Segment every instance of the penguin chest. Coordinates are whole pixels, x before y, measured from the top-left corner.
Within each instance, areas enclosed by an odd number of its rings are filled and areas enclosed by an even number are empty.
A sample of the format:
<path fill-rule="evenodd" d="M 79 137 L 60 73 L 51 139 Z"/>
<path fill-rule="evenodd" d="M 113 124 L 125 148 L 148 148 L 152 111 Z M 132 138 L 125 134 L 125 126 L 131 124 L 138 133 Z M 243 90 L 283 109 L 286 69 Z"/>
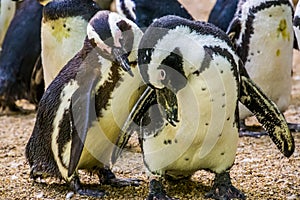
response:
<path fill-rule="evenodd" d="M 248 49 L 247 57 L 245 60 L 245 67 L 253 81 L 278 105 L 281 110 L 283 110 L 288 106 L 291 92 L 291 74 L 292 66 L 293 44 L 294 38 L 293 34 L 292 15 L 291 7 L 287 5 L 279 5 L 266 8 L 254 14 L 254 18 L 252 22 L 252 27 L 247 29 L 252 29 L 252 33 L 249 35 L 245 34 L 244 37 L 249 39 L 249 44 L 245 44 L 243 48 Z M 252 20 L 248 19 L 248 23 Z"/>
<path fill-rule="evenodd" d="M 15 13 L 16 7 L 16 3 L 10 0 L 1 0 L 0 5 L 0 51 L 1 49 L 2 43 L 5 36 L 7 30 L 11 21 L 12 20 Z"/>
<path fill-rule="evenodd" d="M 234 161 L 237 145 L 238 135 L 235 114 L 237 104 L 238 88 L 236 79 L 226 60 L 221 57 L 215 61 L 225 62 L 225 67 L 211 63 L 209 68 L 198 75 L 193 75 L 189 80 L 188 85 L 177 93 L 179 116 L 179 122 L 176 127 L 166 124 L 162 127 L 159 134 L 144 138 L 143 149 L 145 161 L 150 171 L 160 174 L 166 173 L 174 177 L 189 175 L 200 169 L 209 169 L 218 172 L 226 169 L 232 165 Z"/>
<path fill-rule="evenodd" d="M 142 81 L 138 76 L 132 77 L 127 73 L 122 70 L 118 71 L 120 75 L 118 79 L 109 78 L 113 73 L 110 68 L 106 70 L 102 70 L 103 77 L 101 82 L 99 83 L 98 90 L 100 98 L 99 101 L 107 102 L 105 107 L 101 108 L 98 121 L 94 122 L 88 133 L 84 146 L 84 150 L 82 153 L 78 168 L 90 168 L 94 166 L 110 165 L 110 160 L 112 152 L 121 129 L 133 106 L 143 91 L 140 90 L 140 88 Z M 113 81 L 116 81 L 115 86 L 108 92 L 108 88 L 100 87 L 109 83 L 114 85 Z M 131 70 L 136 74 L 136 69 Z"/>
<path fill-rule="evenodd" d="M 86 34 L 87 21 L 81 17 L 77 16 L 77 17 L 60 18 L 56 20 L 52 20 L 44 21 L 43 19 L 41 30 L 42 61 L 43 65 L 43 70 L 46 88 L 56 76 L 66 63 L 82 48 L 84 39 Z"/>

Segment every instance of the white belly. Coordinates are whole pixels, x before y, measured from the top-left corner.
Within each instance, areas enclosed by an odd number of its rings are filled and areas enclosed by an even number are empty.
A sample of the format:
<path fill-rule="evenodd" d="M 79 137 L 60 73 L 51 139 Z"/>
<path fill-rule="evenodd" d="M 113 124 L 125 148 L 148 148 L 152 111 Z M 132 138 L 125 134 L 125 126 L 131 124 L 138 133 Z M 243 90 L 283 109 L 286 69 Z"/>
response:
<path fill-rule="evenodd" d="M 254 35 L 251 36 L 249 47 L 250 51 L 245 66 L 251 78 L 264 92 L 271 100 L 275 102 L 281 111 L 285 111 L 289 104 L 290 100 L 292 80 L 291 77 L 293 53 L 293 42 L 294 38 L 292 20 L 292 14 L 289 7 L 284 8 L 274 7 L 273 10 L 269 9 L 268 14 L 260 13 L 260 17 L 256 15 L 254 26 Z M 252 114 L 244 106 L 240 105 L 240 118 L 243 119 Z M 272 13 L 272 20 L 268 20 L 268 24 L 265 23 L 267 17 L 269 19 L 269 13 Z"/>
<path fill-rule="evenodd" d="M 188 86 L 178 92 L 177 96 L 178 100 L 179 118 L 180 122 L 174 127 L 168 124 L 160 134 L 154 137 L 149 137 L 144 140 L 143 149 L 145 161 L 150 171 L 161 174 L 167 173 L 174 176 L 191 174 L 197 170 L 202 169 L 209 169 L 216 172 L 220 172 L 228 168 L 233 164 L 237 148 L 238 134 L 237 128 L 235 122 L 235 111 L 237 103 L 237 83 L 230 70 L 223 66 L 213 66 L 211 63 L 210 69 L 203 72 L 197 77 L 196 75 L 190 79 Z M 222 67 L 223 73 L 219 73 Z"/>
<path fill-rule="evenodd" d="M 57 20 L 53 21 L 49 21 L 45 23 L 42 23 L 41 32 L 42 59 L 43 69 L 45 84 L 46 89 L 52 81 L 69 60 L 82 48 L 84 40 L 86 33 L 87 21 L 80 17 L 73 17 L 71 18 L 61 18 Z"/>
<path fill-rule="evenodd" d="M 10 0 L 1 0 L 0 5 L 0 48 L 1 50 L 2 43 L 4 39 L 6 33 L 11 21 L 13 18 L 15 13 L 16 7 L 16 2 L 14 2 Z"/>

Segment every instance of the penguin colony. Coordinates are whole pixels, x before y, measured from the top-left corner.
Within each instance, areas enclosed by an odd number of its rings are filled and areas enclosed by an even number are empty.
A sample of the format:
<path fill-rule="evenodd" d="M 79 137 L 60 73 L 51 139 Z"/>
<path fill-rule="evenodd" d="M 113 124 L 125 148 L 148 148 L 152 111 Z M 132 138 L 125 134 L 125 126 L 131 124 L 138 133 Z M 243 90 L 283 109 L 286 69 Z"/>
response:
<path fill-rule="evenodd" d="M 237 147 L 239 123 L 239 102 L 245 106 L 256 116 L 280 151 L 287 157 L 292 156 L 294 149 L 294 141 L 279 107 L 260 89 L 248 74 L 247 62 L 261 62 L 248 52 L 244 58 L 240 52 L 245 52 L 243 46 L 247 49 L 255 49 L 255 34 L 249 34 L 250 39 L 246 45 L 243 43 L 247 30 L 245 22 L 251 9 L 255 8 L 254 19 L 261 13 L 270 15 L 270 8 L 279 8 L 289 17 L 273 20 L 279 25 L 278 34 L 288 40 L 286 49 L 293 43 L 293 35 L 291 30 L 292 10 L 288 1 L 274 1 L 264 0 L 252 5 L 250 1 L 240 0 L 237 11 L 228 31 L 229 37 L 224 31 L 209 23 L 194 21 L 188 12 L 176 1 L 169 0 L 164 6 L 160 1 L 151 2 L 143 0 L 117 0 L 116 4 L 119 14 L 103 10 L 91 0 L 61 1 L 41 1 L 44 6 L 41 32 L 42 40 L 41 63 L 46 85 L 46 90 L 39 103 L 36 121 L 33 132 L 26 146 L 26 157 L 31 169 L 30 176 L 34 179 L 50 176 L 64 179 L 73 191 L 82 195 L 101 197 L 105 195 L 104 191 L 88 189 L 81 185 L 78 170 L 83 169 L 98 175 L 100 183 L 121 186 L 138 185 L 138 180 L 118 180 L 110 168 L 120 155 L 132 132 L 138 131 L 145 165 L 151 174 L 149 199 L 173 199 L 165 191 L 161 180 L 167 178 L 178 179 L 188 177 L 197 171 L 203 169 L 215 173 L 214 185 L 205 196 L 216 199 L 246 198 L 244 194 L 232 185 L 229 172 L 234 162 Z M 297 27 L 296 15 L 293 28 Z M 255 28 L 255 22 L 250 26 Z M 279 49 L 281 55 L 284 49 Z"/>

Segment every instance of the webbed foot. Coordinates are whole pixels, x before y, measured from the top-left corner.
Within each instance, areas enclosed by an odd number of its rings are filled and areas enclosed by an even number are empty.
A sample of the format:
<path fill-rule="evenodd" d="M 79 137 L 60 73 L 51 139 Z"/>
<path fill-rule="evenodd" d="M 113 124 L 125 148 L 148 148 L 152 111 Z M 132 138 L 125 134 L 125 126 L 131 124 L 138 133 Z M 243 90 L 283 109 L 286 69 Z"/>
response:
<path fill-rule="evenodd" d="M 71 179 L 70 184 L 70 188 L 76 193 L 83 196 L 98 197 L 96 198 L 103 197 L 107 194 L 104 191 L 100 190 L 96 190 L 85 188 L 82 187 L 78 176 L 75 176 Z"/>
<path fill-rule="evenodd" d="M 147 198 L 147 200 L 176 200 L 176 198 L 173 198 L 167 195 L 160 181 L 158 181 L 154 179 L 150 181 L 150 190 L 149 194 Z"/>
<path fill-rule="evenodd" d="M 110 185 L 114 187 L 118 187 L 135 186 L 139 186 L 141 181 L 142 180 L 132 178 L 128 179 L 122 179 L 116 178 L 116 177 L 112 171 L 109 169 L 105 168 L 101 170 L 100 170 L 98 175 L 99 177 L 100 183 L 103 184 Z"/>
<path fill-rule="evenodd" d="M 239 199 L 244 199 L 246 198 L 244 194 L 239 190 L 232 185 L 230 178 L 229 172 L 227 171 L 224 172 L 219 174 L 216 174 L 215 181 L 214 179 L 214 184 L 211 190 L 207 193 L 205 195 L 206 198 L 211 198 L 219 200 Z"/>

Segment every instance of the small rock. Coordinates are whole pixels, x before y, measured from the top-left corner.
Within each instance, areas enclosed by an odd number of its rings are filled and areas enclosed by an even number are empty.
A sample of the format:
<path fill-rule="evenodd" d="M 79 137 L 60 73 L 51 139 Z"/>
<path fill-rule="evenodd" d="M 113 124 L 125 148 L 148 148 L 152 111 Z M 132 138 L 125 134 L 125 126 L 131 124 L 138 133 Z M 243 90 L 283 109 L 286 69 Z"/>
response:
<path fill-rule="evenodd" d="M 66 199 L 70 199 L 74 196 L 74 192 L 72 191 L 68 193 L 67 192 Z"/>
<path fill-rule="evenodd" d="M 297 200 L 298 199 L 297 195 L 290 195 L 292 196 L 288 196 L 287 199 L 288 200 Z"/>
<path fill-rule="evenodd" d="M 36 198 L 43 198 L 44 193 L 43 192 L 39 192 L 41 193 L 36 194 Z"/>

